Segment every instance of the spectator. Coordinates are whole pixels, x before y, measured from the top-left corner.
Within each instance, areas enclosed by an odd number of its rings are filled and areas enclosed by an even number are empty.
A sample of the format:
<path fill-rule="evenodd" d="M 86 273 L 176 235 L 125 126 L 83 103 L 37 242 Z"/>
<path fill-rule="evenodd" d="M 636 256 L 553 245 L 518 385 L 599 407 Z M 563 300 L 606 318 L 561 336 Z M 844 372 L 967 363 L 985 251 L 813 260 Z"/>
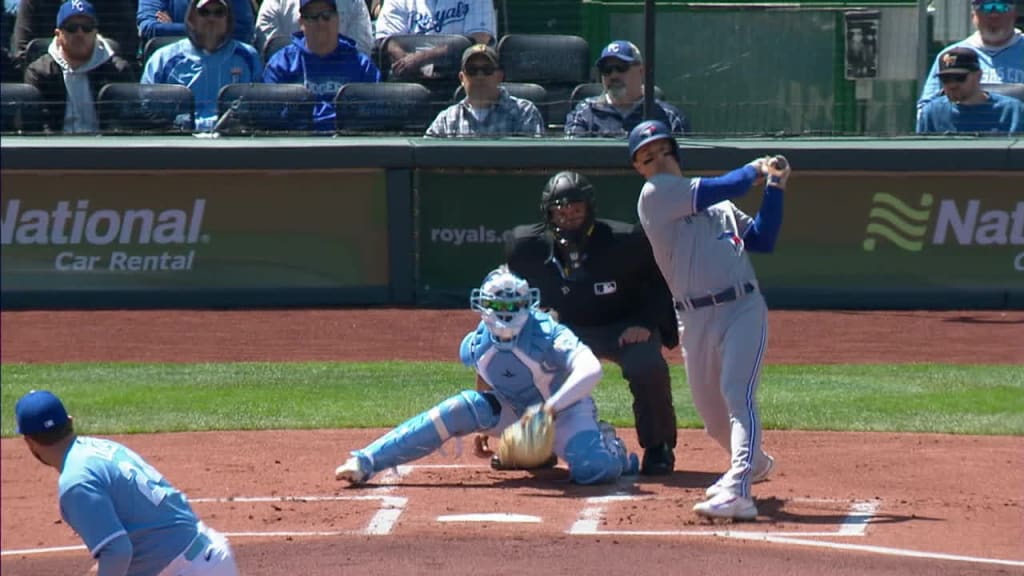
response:
<path fill-rule="evenodd" d="M 73 0 L 62 5 L 57 15 L 54 38 L 45 54 L 29 64 L 24 74 L 25 83 L 35 86 L 40 92 L 45 103 L 43 113 L 44 129 L 69 133 L 96 132 L 99 128 L 95 104 L 96 96 L 103 85 L 113 82 L 135 82 L 136 76 L 131 64 L 114 53 L 105 38 L 98 33 L 98 22 L 94 6 L 86 0 Z"/>
<path fill-rule="evenodd" d="M 644 87 L 644 68 L 642 56 L 638 48 L 627 40 L 614 41 L 604 48 L 596 64 L 605 90 L 603 94 L 583 100 L 566 117 L 565 131 L 568 136 L 600 136 L 625 137 L 631 129 L 644 120 L 643 113 Z M 661 100 L 656 100 L 652 119 L 660 120 L 668 126 L 673 134 L 683 134 L 689 132 L 689 120 L 675 107 Z"/>
<path fill-rule="evenodd" d="M 197 130 L 211 130 L 218 120 L 217 99 L 220 89 L 227 84 L 258 82 L 262 74 L 262 63 L 254 48 L 248 44 L 232 39 L 229 35 L 233 20 L 231 4 L 228 0 L 194 0 L 186 14 L 187 38 L 159 49 L 151 56 L 144 69 L 142 83 L 153 84 L 180 84 L 190 88 L 195 99 L 196 125 Z"/>
<path fill-rule="evenodd" d="M 51 27 L 64 0 L 19 0 L 15 25 L 11 46 L 11 52 L 22 71 L 27 64 L 25 50 L 28 43 L 36 38 L 49 36 L 52 31 Z M 138 50 L 138 32 L 134 16 L 136 9 L 136 0 L 104 0 L 95 5 L 96 20 L 103 23 L 105 37 L 113 52 L 127 59 L 133 58 Z"/>
<path fill-rule="evenodd" d="M 388 0 L 383 2 L 376 23 L 375 39 L 380 43 L 389 36 L 399 34 L 454 34 L 468 36 L 477 44 L 491 45 L 494 41 L 496 27 L 493 0 Z M 442 55 L 445 48 L 408 52 L 396 43 L 388 43 L 389 56 L 393 64 L 392 73 L 398 76 L 408 75 L 412 71 L 427 65 Z"/>
<path fill-rule="evenodd" d="M 651 475 L 670 474 L 673 470 L 677 435 L 669 369 L 662 352 L 662 345 L 673 349 L 679 342 L 671 295 L 654 259 L 651 248 L 641 227 L 623 222 L 597 218 L 592 185 L 579 173 L 567 171 L 553 175 L 543 189 L 540 205 L 543 221 L 532 225 L 516 226 L 506 245 L 506 257 L 509 269 L 540 290 L 540 302 L 551 309 L 559 322 L 567 326 L 598 356 L 618 363 L 633 395 L 633 410 L 639 443 L 645 450 L 640 473 Z"/>
<path fill-rule="evenodd" d="M 301 31 L 294 33 L 292 43 L 274 54 L 264 72 L 263 79 L 264 83 L 281 83 L 302 84 L 316 97 L 317 103 L 314 109 L 314 124 L 317 130 L 334 130 L 336 113 L 334 99 L 341 85 L 357 82 L 380 82 L 380 72 L 367 55 L 359 52 L 351 39 L 337 33 L 338 12 L 335 0 L 301 0 Z"/>
<path fill-rule="evenodd" d="M 509 135 L 530 136 L 542 136 L 544 129 L 544 123 L 539 111 L 533 103 L 528 100 L 511 96 L 501 85 L 504 75 L 500 67 L 496 50 L 484 44 L 477 44 L 466 49 L 462 56 L 459 78 L 466 93 L 465 98 L 440 113 L 428 128 L 426 135 L 435 137 L 454 136 Z"/>
<path fill-rule="evenodd" d="M 1013 0 L 972 0 L 972 20 L 977 31 L 965 39 L 945 47 L 936 58 L 926 79 L 918 104 L 918 111 L 922 110 L 928 101 L 940 95 L 942 91 L 938 76 L 940 56 L 955 47 L 965 47 L 973 49 L 978 53 L 981 72 L 981 82 L 993 84 L 1004 83 L 1024 83 L 1024 38 L 1020 30 L 1014 29 L 1018 11 Z"/>
<path fill-rule="evenodd" d="M 977 52 L 970 48 L 961 46 L 947 51 L 940 55 L 938 77 L 943 87 L 943 94 L 929 101 L 918 115 L 917 133 L 980 132 L 993 132 L 1010 133 L 1021 132 L 1024 127 L 1024 103 L 1012 97 L 982 91 L 980 84 L 982 73 Z"/>
<path fill-rule="evenodd" d="M 190 0 L 139 0 L 137 15 L 137 24 L 143 47 L 146 41 L 154 37 L 163 36 L 187 36 L 185 20 L 190 4 Z M 254 27 L 254 19 L 253 4 L 248 0 L 231 0 L 234 17 L 233 38 L 242 42 L 253 43 Z"/>
<path fill-rule="evenodd" d="M 271 36 L 289 36 L 299 30 L 300 0 L 263 0 L 258 13 L 256 27 L 256 47 L 262 50 Z M 369 13 L 364 0 L 337 0 L 337 10 L 339 15 L 337 32 L 353 41 L 360 52 L 370 54 L 373 48 L 372 30 Z"/>

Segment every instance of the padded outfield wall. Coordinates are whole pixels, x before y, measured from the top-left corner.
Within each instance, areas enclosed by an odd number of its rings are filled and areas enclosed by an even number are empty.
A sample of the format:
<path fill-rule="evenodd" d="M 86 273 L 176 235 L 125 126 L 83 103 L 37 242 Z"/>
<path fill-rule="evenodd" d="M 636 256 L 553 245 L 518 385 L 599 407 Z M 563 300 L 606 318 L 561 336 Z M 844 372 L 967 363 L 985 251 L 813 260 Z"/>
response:
<path fill-rule="evenodd" d="M 4 138 L 2 144 L 2 304 L 3 308 L 400 305 L 465 306 L 468 291 L 502 259 L 503 236 L 515 225 L 538 220 L 540 188 L 551 172 L 571 168 L 585 173 L 595 184 L 600 216 L 635 222 L 635 202 L 642 180 L 629 169 L 623 142 L 546 140 L 446 141 L 399 138 L 275 138 L 271 139 L 130 138 Z M 785 153 L 797 168 L 788 188 L 784 227 L 775 254 L 753 256 L 769 305 L 778 308 L 1024 308 L 1024 143 L 1009 139 L 801 140 L 683 141 L 687 173 L 719 173 L 766 153 Z M 757 209 L 758 194 L 754 191 L 738 203 L 752 214 Z"/>

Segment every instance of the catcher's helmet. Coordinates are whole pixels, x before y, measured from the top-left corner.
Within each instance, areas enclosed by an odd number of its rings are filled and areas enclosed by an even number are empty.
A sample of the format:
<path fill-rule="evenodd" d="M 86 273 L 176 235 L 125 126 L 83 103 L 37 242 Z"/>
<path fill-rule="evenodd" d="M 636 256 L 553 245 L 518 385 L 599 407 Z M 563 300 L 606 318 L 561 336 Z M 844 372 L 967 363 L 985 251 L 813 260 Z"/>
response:
<path fill-rule="evenodd" d="M 654 120 L 647 120 L 639 124 L 632 129 L 629 135 L 629 149 L 631 162 L 633 160 L 637 151 L 644 146 L 653 142 L 664 139 L 669 139 L 676 154 L 677 159 L 681 161 L 681 155 L 676 141 L 672 135 L 667 125 L 660 121 Z"/>
<path fill-rule="evenodd" d="M 538 307 L 540 298 L 539 289 L 531 288 L 526 280 L 509 271 L 505 264 L 489 273 L 480 287 L 471 291 L 470 302 L 471 309 L 479 312 L 494 341 L 500 344 L 509 344 L 516 338 L 528 319 L 532 310 Z"/>

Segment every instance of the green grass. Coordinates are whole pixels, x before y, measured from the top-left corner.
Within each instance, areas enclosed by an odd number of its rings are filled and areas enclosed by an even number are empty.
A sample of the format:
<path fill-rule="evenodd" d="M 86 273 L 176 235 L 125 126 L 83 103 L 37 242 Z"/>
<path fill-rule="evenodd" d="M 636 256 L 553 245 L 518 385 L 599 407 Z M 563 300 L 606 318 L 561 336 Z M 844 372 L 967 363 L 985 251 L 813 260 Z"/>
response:
<path fill-rule="evenodd" d="M 0 431 L 4 437 L 13 435 L 13 412 L 16 399 L 31 388 L 47 388 L 61 396 L 83 432 L 101 434 L 197 430 L 292 429 L 392 426 L 474 383 L 473 371 L 453 363 L 398 362 L 378 363 L 319 363 L 139 364 L 115 363 L 49 364 L 7 364 L 0 366 Z M 1024 370 L 1018 365 L 893 365 L 768 366 L 759 393 L 764 427 L 771 429 L 931 432 L 963 434 L 1024 435 Z M 632 426 L 631 396 L 615 365 L 605 364 L 605 377 L 594 394 L 602 417 L 619 426 Z M 676 406 L 680 427 L 700 428 L 681 366 L 672 366 Z"/>

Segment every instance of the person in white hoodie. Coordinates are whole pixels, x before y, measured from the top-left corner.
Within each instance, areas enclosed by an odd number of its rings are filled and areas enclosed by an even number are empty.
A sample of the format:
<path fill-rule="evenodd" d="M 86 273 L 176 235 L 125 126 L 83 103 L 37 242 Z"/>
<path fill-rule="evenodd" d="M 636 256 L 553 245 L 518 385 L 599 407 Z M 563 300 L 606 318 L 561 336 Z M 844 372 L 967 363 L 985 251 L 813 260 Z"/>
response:
<path fill-rule="evenodd" d="M 943 48 L 937 56 L 926 78 L 918 103 L 918 114 L 930 100 L 942 95 L 942 87 L 938 76 L 940 57 L 952 49 L 960 47 L 972 48 L 977 53 L 980 67 L 982 84 L 1024 83 L 1024 36 L 1020 30 L 1015 28 L 1018 12 L 1015 0 L 972 0 L 972 20 L 976 28 L 976 32 L 964 39 Z"/>
<path fill-rule="evenodd" d="M 61 5 L 57 15 L 55 34 L 47 52 L 28 65 L 24 73 L 25 83 L 35 86 L 44 97 L 43 114 L 44 129 L 48 131 L 71 133 L 95 132 L 100 130 L 95 104 L 97 94 L 102 86 L 115 82 L 134 82 L 138 79 L 131 64 L 115 54 L 105 38 L 98 33 L 98 22 L 95 9 L 87 0 L 71 0 Z"/>
<path fill-rule="evenodd" d="M 290 37 L 296 32 L 300 32 L 300 0 L 262 0 L 256 20 L 255 47 L 261 52 L 270 38 L 274 36 Z M 372 25 L 365 0 L 337 0 L 338 24 L 338 33 L 354 41 L 359 52 L 370 54 L 373 48 Z"/>

